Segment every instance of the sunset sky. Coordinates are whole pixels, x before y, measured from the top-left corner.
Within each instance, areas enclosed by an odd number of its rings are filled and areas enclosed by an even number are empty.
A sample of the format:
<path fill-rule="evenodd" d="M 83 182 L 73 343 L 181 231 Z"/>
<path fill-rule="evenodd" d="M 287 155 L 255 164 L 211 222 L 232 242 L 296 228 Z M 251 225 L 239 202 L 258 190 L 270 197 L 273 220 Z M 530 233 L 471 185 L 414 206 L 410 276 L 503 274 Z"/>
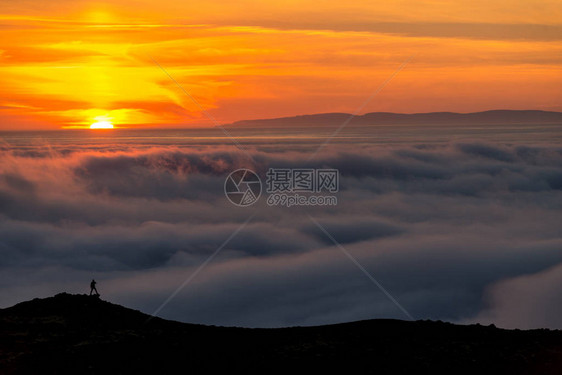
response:
<path fill-rule="evenodd" d="M 244 119 L 266 118 L 325 112 L 354 112 L 405 60 L 412 59 L 363 111 L 421 112 L 442 111 L 470 112 L 492 109 L 536 109 L 562 111 L 562 2 L 554 0 L 388 1 L 382 2 L 350 1 L 214 1 L 194 2 L 170 0 L 123 0 L 111 2 L 75 1 L 0 0 L 0 130 L 57 129 L 68 127 L 89 127 L 94 123 L 111 123 L 118 127 L 180 127 L 213 125 L 192 102 L 158 66 L 157 62 L 222 124 Z"/>

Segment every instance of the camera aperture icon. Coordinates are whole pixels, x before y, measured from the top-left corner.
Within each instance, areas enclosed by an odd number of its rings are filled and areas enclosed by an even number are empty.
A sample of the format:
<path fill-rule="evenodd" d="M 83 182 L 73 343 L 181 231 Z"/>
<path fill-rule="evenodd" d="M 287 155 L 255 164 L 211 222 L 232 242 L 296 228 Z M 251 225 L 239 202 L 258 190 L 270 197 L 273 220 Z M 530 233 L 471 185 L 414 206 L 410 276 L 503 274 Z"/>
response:
<path fill-rule="evenodd" d="M 249 206 L 253 204 L 259 199 L 262 190 L 261 181 L 256 173 L 248 169 L 239 169 L 229 174 L 225 182 L 224 188 L 225 194 L 229 201 L 235 205 L 244 207 L 245 206 Z"/>

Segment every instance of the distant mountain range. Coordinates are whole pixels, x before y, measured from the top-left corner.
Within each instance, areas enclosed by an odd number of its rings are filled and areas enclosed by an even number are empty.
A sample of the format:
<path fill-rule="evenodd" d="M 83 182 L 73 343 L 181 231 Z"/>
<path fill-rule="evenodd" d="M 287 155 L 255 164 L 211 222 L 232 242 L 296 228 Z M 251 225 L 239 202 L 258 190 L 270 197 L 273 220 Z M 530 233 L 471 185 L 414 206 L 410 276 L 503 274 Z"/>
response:
<path fill-rule="evenodd" d="M 519 123 L 530 124 L 562 124 L 562 112 L 558 112 L 534 110 L 492 110 L 483 112 L 465 113 L 440 112 L 405 114 L 385 112 L 376 112 L 355 116 L 350 120 L 351 114 L 345 113 L 327 113 L 268 119 L 248 120 L 235 122 L 225 126 L 230 127 L 283 127 L 340 126 L 349 120 L 348 126 L 369 125 L 404 125 L 429 124 L 440 125 L 449 124 L 453 125 L 462 124 L 515 124 Z"/>
<path fill-rule="evenodd" d="M 332 373 L 357 374 L 560 374 L 562 367 L 562 332 L 545 330 L 504 330 L 491 326 L 471 325 L 465 326 L 433 321 L 372 320 L 324 326 L 271 329 L 232 328 L 180 323 L 161 319 L 89 296 L 62 293 L 46 299 L 34 299 L 0 311 L 0 374 L 159 374 L 178 373 L 199 374 L 216 373 L 243 374 Z"/>

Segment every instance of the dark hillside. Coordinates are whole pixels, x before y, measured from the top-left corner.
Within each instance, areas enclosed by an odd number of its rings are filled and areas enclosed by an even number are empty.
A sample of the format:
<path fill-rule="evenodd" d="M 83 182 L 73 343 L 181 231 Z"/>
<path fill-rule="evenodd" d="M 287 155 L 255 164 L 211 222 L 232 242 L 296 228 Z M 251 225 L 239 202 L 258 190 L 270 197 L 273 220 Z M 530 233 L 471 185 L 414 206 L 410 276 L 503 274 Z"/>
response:
<path fill-rule="evenodd" d="M 0 311 L 0 374 L 80 374 L 193 373 L 282 373 L 310 371 L 381 374 L 418 373 L 447 374 L 562 374 L 562 332 L 545 330 L 518 331 L 498 329 L 492 326 L 463 326 L 440 322 L 425 321 L 373 320 L 326 326 L 265 329 L 228 328 L 179 323 L 156 318 L 148 320 L 149 315 L 85 295 L 72 295 L 63 293 L 50 298 L 28 301 Z"/>

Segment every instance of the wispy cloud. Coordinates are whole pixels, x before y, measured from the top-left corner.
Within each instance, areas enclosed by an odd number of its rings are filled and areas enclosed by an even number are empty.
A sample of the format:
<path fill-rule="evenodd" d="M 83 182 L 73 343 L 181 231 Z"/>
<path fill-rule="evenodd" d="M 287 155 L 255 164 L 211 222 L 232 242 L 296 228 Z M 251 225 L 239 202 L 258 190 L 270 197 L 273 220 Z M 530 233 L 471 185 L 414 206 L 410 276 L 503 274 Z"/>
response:
<path fill-rule="evenodd" d="M 93 120 L 92 113 L 110 116 L 123 126 L 180 126 L 209 125 L 199 109 L 161 75 L 147 56 L 153 56 L 206 108 L 222 123 L 251 118 L 262 118 L 330 111 L 350 112 L 407 57 L 417 53 L 416 62 L 364 111 L 422 112 L 447 110 L 465 112 L 495 108 L 541 108 L 560 109 L 560 10 L 547 0 L 529 9 L 527 5 L 447 4 L 429 1 L 409 4 L 410 12 L 403 12 L 403 3 L 374 4 L 325 2 L 321 11 L 310 2 L 253 4 L 243 12 L 223 2 L 208 2 L 203 6 L 164 1 L 157 4 L 140 2 L 131 7 L 127 0 L 113 6 L 59 1 L 56 9 L 31 1 L 3 3 L 0 19 L 3 29 L 0 59 L 3 84 L 0 94 L 0 107 L 9 103 L 32 108 L 0 113 L 0 129 L 19 129 L 26 127 L 59 128 L 64 125 L 87 127 Z"/>

